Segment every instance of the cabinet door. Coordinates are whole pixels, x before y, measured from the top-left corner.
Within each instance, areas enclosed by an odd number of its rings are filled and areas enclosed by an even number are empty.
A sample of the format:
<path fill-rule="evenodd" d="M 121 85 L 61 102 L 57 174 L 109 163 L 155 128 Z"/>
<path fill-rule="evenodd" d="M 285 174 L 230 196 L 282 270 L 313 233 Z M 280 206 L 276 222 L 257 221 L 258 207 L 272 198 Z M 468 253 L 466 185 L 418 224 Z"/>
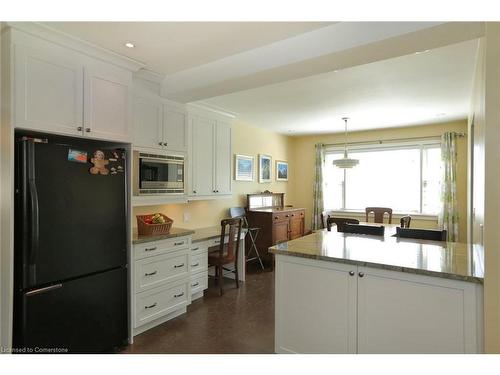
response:
<path fill-rule="evenodd" d="M 48 48 L 42 50 L 15 45 L 14 52 L 15 59 L 14 66 L 14 126 L 29 129 L 58 132 L 73 135 L 81 135 L 83 122 L 83 65 L 69 53 L 64 53 Z"/>
<path fill-rule="evenodd" d="M 473 289 L 475 284 L 459 281 L 369 268 L 359 267 L 358 271 L 363 273 L 363 277 L 358 277 L 358 353 L 472 353 L 477 351 L 478 338 L 476 333 L 477 311 L 477 302 Z"/>
<path fill-rule="evenodd" d="M 356 293 L 357 277 L 355 277 L 356 266 L 276 255 L 276 296 L 275 309 L 276 313 L 275 330 L 275 352 L 280 353 L 356 353 Z M 349 275 L 352 271 L 354 276 Z"/>
<path fill-rule="evenodd" d="M 290 215 L 290 240 L 303 236 L 304 232 L 304 217 L 303 212 L 292 212 Z"/>
<path fill-rule="evenodd" d="M 133 136 L 133 142 L 134 146 L 159 149 L 163 149 L 163 118 L 162 103 L 159 101 L 151 98 L 135 97 L 134 102 L 134 113 Z"/>
<path fill-rule="evenodd" d="M 217 120 L 215 131 L 215 188 L 216 194 L 231 194 L 231 123 Z"/>
<path fill-rule="evenodd" d="M 166 149 L 178 151 L 185 151 L 187 147 L 187 116 L 185 110 L 169 105 L 164 105 L 163 110 L 163 142 Z"/>
<path fill-rule="evenodd" d="M 191 159 L 192 181 L 192 190 L 189 195 L 214 195 L 214 141 L 213 137 L 214 133 L 213 129 L 215 125 L 213 120 L 199 116 L 194 116 L 192 120 L 192 155 Z"/>
<path fill-rule="evenodd" d="M 288 241 L 289 239 L 289 220 L 280 220 L 278 221 L 274 221 L 272 230 L 273 232 L 273 244 L 275 244 Z"/>
<path fill-rule="evenodd" d="M 129 141 L 131 134 L 131 96 L 130 92 L 132 81 L 131 73 L 125 70 L 105 64 L 95 64 L 85 68 L 84 107 L 84 121 L 85 135 L 90 137 L 111 140 Z"/>

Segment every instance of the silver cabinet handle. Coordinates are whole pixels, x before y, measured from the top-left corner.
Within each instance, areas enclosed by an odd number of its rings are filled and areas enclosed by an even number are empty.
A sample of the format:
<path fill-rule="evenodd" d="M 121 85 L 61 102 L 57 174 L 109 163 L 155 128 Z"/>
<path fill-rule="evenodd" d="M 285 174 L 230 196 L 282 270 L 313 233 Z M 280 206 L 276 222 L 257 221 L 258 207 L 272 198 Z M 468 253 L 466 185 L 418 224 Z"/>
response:
<path fill-rule="evenodd" d="M 349 271 L 349 275 L 352 276 L 354 276 L 355 272 L 353 271 Z"/>
<path fill-rule="evenodd" d="M 154 247 L 150 248 L 145 248 L 145 251 L 153 251 L 157 249 L 157 247 Z"/>
<path fill-rule="evenodd" d="M 195 267 L 199 266 L 199 263 L 194 263 L 196 264 L 192 264 L 191 267 Z"/>
<path fill-rule="evenodd" d="M 149 273 L 145 273 L 145 276 L 152 276 L 157 274 L 157 271 L 156 271 Z"/>
<path fill-rule="evenodd" d="M 184 263 L 183 263 L 179 265 L 174 265 L 174 268 L 179 268 L 184 267 Z"/>
<path fill-rule="evenodd" d="M 91 128 L 89 127 L 84 130 L 88 133 L 92 132 L 91 131 Z"/>
<path fill-rule="evenodd" d="M 157 306 L 157 303 L 156 302 L 151 305 L 147 306 L 145 306 L 145 309 L 148 309 L 153 308 Z"/>
<path fill-rule="evenodd" d="M 199 250 L 199 247 L 195 247 L 197 248 L 193 248 L 190 250 L 195 251 Z"/>
<path fill-rule="evenodd" d="M 183 240 L 182 242 L 175 242 L 174 245 L 175 246 L 183 245 L 184 244 Z"/>
<path fill-rule="evenodd" d="M 195 287 L 199 285 L 199 282 L 197 282 L 193 284 L 192 283 L 191 287 Z"/>
<path fill-rule="evenodd" d="M 165 146 L 168 146 L 168 143 L 167 142 L 163 142 L 164 147 Z"/>
<path fill-rule="evenodd" d="M 362 277 L 360 278 L 364 277 L 364 273 L 363 272 L 360 272 L 358 273 L 359 277 Z"/>
<path fill-rule="evenodd" d="M 193 190 L 193 193 L 196 194 L 198 192 L 195 190 Z"/>
<path fill-rule="evenodd" d="M 184 294 L 184 292 L 183 292 L 179 294 L 175 294 L 174 296 L 175 298 L 182 297 Z"/>
<path fill-rule="evenodd" d="M 157 143 L 161 146 L 164 144 L 161 142 Z"/>
<path fill-rule="evenodd" d="M 78 126 L 77 129 L 77 131 L 82 131 L 83 129 L 83 127 L 82 126 Z"/>

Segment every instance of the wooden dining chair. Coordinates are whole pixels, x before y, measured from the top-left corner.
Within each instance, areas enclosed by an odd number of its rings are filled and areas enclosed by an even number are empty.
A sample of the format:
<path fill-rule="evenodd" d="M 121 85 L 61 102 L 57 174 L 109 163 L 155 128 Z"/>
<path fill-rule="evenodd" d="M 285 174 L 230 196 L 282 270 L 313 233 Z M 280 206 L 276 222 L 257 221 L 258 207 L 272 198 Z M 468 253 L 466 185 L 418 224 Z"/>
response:
<path fill-rule="evenodd" d="M 321 219 L 322 229 L 328 228 L 327 227 L 327 219 L 332 216 L 334 211 L 332 210 L 324 210 L 326 211 L 322 211 L 321 215 Z"/>
<path fill-rule="evenodd" d="M 218 249 L 214 251 L 209 250 L 208 259 L 208 266 L 215 266 L 215 277 L 216 281 L 219 285 L 221 297 L 223 294 L 223 277 L 224 271 L 234 272 L 235 275 L 236 287 L 239 288 L 238 261 L 238 255 L 240 243 L 240 239 L 243 219 L 239 217 L 221 220 L 221 226 L 220 243 Z M 234 270 L 226 268 L 224 266 L 233 263 L 234 265 Z M 227 227 L 228 241 L 225 245 L 226 227 Z"/>
<path fill-rule="evenodd" d="M 411 218 L 412 217 L 408 215 L 406 216 L 401 217 L 400 222 L 401 229 L 402 228 L 410 228 Z"/>
<path fill-rule="evenodd" d="M 357 234 L 384 236 L 385 230 L 385 226 L 360 225 L 352 224 L 347 223 L 338 228 L 338 232 Z"/>
<path fill-rule="evenodd" d="M 389 218 L 388 223 L 391 224 L 392 222 L 392 212 L 393 212 L 392 208 L 384 207 L 366 207 L 365 210 L 366 218 L 365 222 L 369 222 L 369 214 L 373 212 L 374 216 L 374 222 L 377 223 L 383 223 L 384 221 L 384 214 L 388 212 Z"/>
<path fill-rule="evenodd" d="M 338 228 L 343 225 L 347 223 L 352 224 L 359 224 L 359 220 L 355 219 L 338 217 L 334 217 L 328 216 L 327 219 L 327 231 L 331 231 L 331 228 L 334 223 Z"/>
<path fill-rule="evenodd" d="M 411 229 L 396 227 L 396 236 L 402 238 L 420 239 L 424 240 L 441 241 L 446 241 L 447 237 L 447 230 L 439 230 L 417 229 Z"/>

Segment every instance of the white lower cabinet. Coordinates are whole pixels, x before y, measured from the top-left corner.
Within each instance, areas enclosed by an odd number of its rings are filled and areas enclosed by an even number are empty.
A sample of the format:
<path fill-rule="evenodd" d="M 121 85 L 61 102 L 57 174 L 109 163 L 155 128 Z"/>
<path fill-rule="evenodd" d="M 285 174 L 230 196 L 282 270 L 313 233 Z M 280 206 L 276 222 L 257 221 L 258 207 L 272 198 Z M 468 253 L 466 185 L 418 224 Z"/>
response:
<path fill-rule="evenodd" d="M 202 242 L 192 243 L 191 248 L 190 278 L 191 290 L 191 296 L 193 300 L 203 297 L 203 291 L 208 288 L 208 244 L 207 240 Z"/>
<path fill-rule="evenodd" d="M 482 324 L 483 296 L 482 285 L 475 283 L 338 263 L 277 255 L 276 260 L 276 326 L 275 349 L 277 353 L 482 353 L 483 328 Z"/>
<path fill-rule="evenodd" d="M 193 300 L 203 296 L 203 291 L 208 288 L 208 241 L 191 243 L 191 236 L 184 236 L 138 244 L 134 244 L 133 283 L 133 290 L 132 303 L 134 336 L 186 312 L 187 307 Z"/>

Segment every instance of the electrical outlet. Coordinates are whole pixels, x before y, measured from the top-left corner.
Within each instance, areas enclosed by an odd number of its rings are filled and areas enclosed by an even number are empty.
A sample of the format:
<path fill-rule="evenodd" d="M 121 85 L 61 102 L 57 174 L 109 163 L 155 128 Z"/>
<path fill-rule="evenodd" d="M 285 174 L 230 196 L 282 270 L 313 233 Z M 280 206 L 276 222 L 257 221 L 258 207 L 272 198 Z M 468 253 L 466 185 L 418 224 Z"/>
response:
<path fill-rule="evenodd" d="M 185 222 L 189 222 L 191 217 L 190 214 L 190 212 L 184 212 L 183 217 L 183 221 Z"/>

